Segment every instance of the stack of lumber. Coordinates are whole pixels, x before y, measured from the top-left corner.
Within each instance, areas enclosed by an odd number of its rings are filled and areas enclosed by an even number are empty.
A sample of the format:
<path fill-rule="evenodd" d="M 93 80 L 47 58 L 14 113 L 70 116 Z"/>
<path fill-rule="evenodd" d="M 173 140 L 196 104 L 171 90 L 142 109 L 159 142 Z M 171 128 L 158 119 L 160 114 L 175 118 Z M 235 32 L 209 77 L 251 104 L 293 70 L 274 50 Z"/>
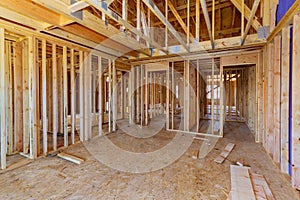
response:
<path fill-rule="evenodd" d="M 230 200 L 275 200 L 269 187 L 265 179 L 262 175 L 256 174 L 251 172 L 249 167 L 231 165 L 230 167 L 231 177 L 231 190 L 229 194 L 227 199 Z"/>

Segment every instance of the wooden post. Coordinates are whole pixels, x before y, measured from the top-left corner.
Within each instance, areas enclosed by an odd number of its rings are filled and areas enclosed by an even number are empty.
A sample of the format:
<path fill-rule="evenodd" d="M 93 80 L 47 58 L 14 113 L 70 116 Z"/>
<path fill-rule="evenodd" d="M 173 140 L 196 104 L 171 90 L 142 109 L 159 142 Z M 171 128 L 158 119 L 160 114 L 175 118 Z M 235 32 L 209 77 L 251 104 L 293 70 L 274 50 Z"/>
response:
<path fill-rule="evenodd" d="M 76 143 L 75 142 L 75 135 L 76 121 L 75 104 L 75 94 L 76 96 L 75 89 L 75 77 L 74 60 L 74 49 L 71 49 L 71 52 L 70 57 L 71 55 L 70 61 L 71 59 L 70 67 L 70 71 L 71 81 L 70 79 L 71 85 L 71 124 L 72 122 L 71 129 L 71 136 L 72 144 Z"/>
<path fill-rule="evenodd" d="M 166 128 L 168 131 L 169 127 L 169 123 L 170 125 L 169 121 L 170 121 L 169 117 L 170 113 L 169 114 L 170 106 L 169 108 L 170 102 L 170 82 L 169 84 L 170 80 L 169 81 L 170 77 L 170 74 L 169 63 L 167 68 L 166 75 Z"/>
<path fill-rule="evenodd" d="M 98 96 L 98 103 L 99 109 L 98 107 L 99 113 L 99 135 L 102 135 L 103 133 L 102 126 L 103 120 L 102 122 L 103 117 L 103 113 L 102 96 L 102 86 L 103 82 L 102 75 L 102 57 L 98 56 L 98 89 L 99 87 Z"/>
<path fill-rule="evenodd" d="M 117 76 L 116 71 L 115 62 L 113 59 L 112 64 L 113 69 L 112 67 L 113 72 L 112 77 L 113 75 L 112 82 L 113 80 L 112 85 L 113 90 L 112 93 L 113 91 L 112 102 L 112 107 L 113 126 L 112 131 L 116 131 L 116 127 L 117 113 L 117 86 L 116 81 L 117 77 L 115 76 Z"/>
<path fill-rule="evenodd" d="M 136 16 L 137 22 L 135 23 L 137 23 L 136 27 L 139 32 L 141 28 L 141 12 L 140 8 L 141 4 L 140 0 L 137 0 L 136 3 L 136 12 L 137 12 Z M 140 38 L 137 34 L 136 38 L 137 36 L 137 41 L 140 41 Z"/>
<path fill-rule="evenodd" d="M 80 141 L 84 142 L 84 59 L 83 55 L 84 56 L 82 51 L 79 51 L 79 87 L 80 105 Z"/>
<path fill-rule="evenodd" d="M 85 63 L 84 70 L 85 70 L 84 73 L 84 126 L 85 140 L 87 140 L 91 138 L 92 136 L 92 132 L 91 113 L 91 63 L 92 55 L 87 52 L 84 52 Z"/>
<path fill-rule="evenodd" d="M 48 132 L 47 125 L 47 96 L 46 91 L 47 93 L 46 76 L 46 67 L 47 69 L 46 62 L 46 41 L 44 38 L 42 41 L 42 116 L 43 134 L 43 154 L 46 155 L 47 155 L 48 150 L 47 149 L 47 130 Z"/>
<path fill-rule="evenodd" d="M 291 162 L 292 166 L 292 184 L 295 188 L 300 189 L 300 139 L 299 141 L 300 135 L 300 95 L 299 90 L 300 92 L 300 86 L 299 82 L 300 78 L 300 62 L 299 58 L 300 46 L 299 47 L 300 39 L 299 35 L 300 29 L 300 15 L 296 14 L 294 17 L 293 22 L 293 53 L 292 58 L 293 56 L 292 79 L 292 134 L 292 158 Z"/>
<path fill-rule="evenodd" d="M 56 48 L 56 44 L 52 44 L 52 72 L 53 92 L 53 107 L 52 105 L 53 113 L 52 111 L 53 117 L 53 149 L 56 150 L 57 150 L 57 125 L 58 117 L 57 108 L 58 110 L 57 103 L 57 61 Z"/>
<path fill-rule="evenodd" d="M 287 174 L 289 173 L 288 167 L 289 163 L 289 127 L 289 96 L 290 90 L 289 92 L 289 87 L 290 79 L 289 81 L 290 67 L 290 52 L 290 38 L 290 29 L 289 25 L 282 29 L 282 44 L 281 59 L 282 57 L 281 64 L 281 98 L 281 112 L 280 110 L 281 115 L 280 119 L 281 131 L 280 129 L 281 135 L 281 171 Z"/>
<path fill-rule="evenodd" d="M 64 146 L 67 147 L 68 145 L 68 92 L 67 67 L 67 47 L 65 46 L 63 46 L 63 112 L 64 120 L 63 124 L 64 140 Z"/>
<path fill-rule="evenodd" d="M 0 126 L 1 146 L 1 169 L 5 169 L 6 167 L 6 149 L 7 145 L 6 136 L 6 114 L 5 103 L 6 105 L 5 98 L 5 51 L 5 37 L 4 32 L 6 31 L 2 28 L 0 28 L 0 113 L 1 111 L 0 120 Z"/>
<path fill-rule="evenodd" d="M 121 92 L 120 90 L 121 95 L 120 100 L 120 109 L 121 119 L 125 118 L 124 117 L 124 106 L 126 106 L 126 98 L 124 98 L 125 94 L 125 90 L 124 88 L 125 82 L 123 73 L 121 73 L 120 88 Z"/>

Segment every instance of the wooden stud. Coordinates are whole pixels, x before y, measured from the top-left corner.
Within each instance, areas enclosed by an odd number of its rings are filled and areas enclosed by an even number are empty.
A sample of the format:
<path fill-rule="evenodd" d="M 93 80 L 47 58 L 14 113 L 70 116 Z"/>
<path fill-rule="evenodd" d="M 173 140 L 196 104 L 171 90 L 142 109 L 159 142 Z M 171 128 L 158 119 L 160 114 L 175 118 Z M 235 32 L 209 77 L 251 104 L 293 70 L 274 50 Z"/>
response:
<path fill-rule="evenodd" d="M 112 90 L 113 94 L 112 99 L 112 116 L 113 118 L 112 131 L 116 131 L 116 127 L 117 113 L 117 76 L 115 64 L 115 62 L 113 59 L 112 64 Z"/>
<path fill-rule="evenodd" d="M 111 124 L 112 116 L 111 118 L 112 110 L 111 112 L 112 96 L 112 62 L 109 58 L 109 64 L 108 75 L 109 79 L 108 90 L 109 91 L 108 94 L 108 131 L 110 134 L 111 130 Z"/>
<path fill-rule="evenodd" d="M 200 39 L 200 0 L 196 0 L 196 36 L 197 46 Z"/>
<path fill-rule="evenodd" d="M 293 23 L 293 52 L 292 59 L 293 57 L 292 78 L 292 133 L 292 158 L 291 162 L 292 166 L 292 184 L 294 188 L 300 189 L 300 152 L 299 154 L 300 146 L 300 112 L 300 92 L 299 94 L 300 88 L 299 82 L 300 78 L 300 61 L 298 57 L 300 50 L 300 45 L 299 47 L 300 39 L 299 35 L 300 29 L 300 15 L 298 14 L 294 16 Z"/>
<path fill-rule="evenodd" d="M 148 107 L 149 101 L 148 102 L 149 93 L 148 95 L 149 91 L 149 87 L 148 78 L 149 75 L 145 67 L 145 124 L 147 127 L 148 123 Z"/>
<path fill-rule="evenodd" d="M 36 38 L 32 37 L 28 37 L 28 67 L 29 67 L 27 76 L 29 77 L 28 82 L 28 92 L 29 90 L 28 99 L 29 114 L 28 119 L 29 122 L 24 122 L 29 124 L 29 140 L 30 154 L 30 158 L 34 159 L 38 157 L 40 147 L 39 142 L 40 129 L 39 125 L 37 126 L 35 125 L 39 122 L 40 118 L 38 113 L 39 109 L 37 102 L 38 96 L 39 98 L 38 91 L 39 91 L 37 87 L 39 82 L 38 81 L 38 75 L 39 71 L 36 62 L 37 57 L 34 55 L 38 55 L 37 46 L 37 42 Z"/>
<path fill-rule="evenodd" d="M 281 85 L 280 87 L 281 69 L 280 71 L 281 65 L 281 50 L 280 52 L 281 46 L 281 36 L 276 36 L 274 39 L 274 46 L 275 44 L 274 51 L 275 49 L 274 56 L 274 80 L 273 84 L 274 96 L 274 124 L 273 128 L 274 140 L 274 156 L 273 158 L 275 162 L 280 163 L 280 148 L 281 150 L 280 143 L 280 139 L 281 141 L 280 134 L 280 91 Z"/>
<path fill-rule="evenodd" d="M 6 92 L 6 96 L 5 94 L 6 102 L 6 120 L 7 128 L 6 126 L 7 144 L 7 154 L 9 155 L 12 153 L 13 149 L 13 124 L 12 113 L 13 115 L 12 108 L 12 96 L 13 98 L 12 91 L 12 64 L 11 59 L 12 55 L 11 52 L 12 50 L 10 41 L 6 41 L 5 44 L 5 55 L 6 53 L 5 60 L 5 70 Z"/>
<path fill-rule="evenodd" d="M 67 47 L 65 46 L 63 46 L 63 124 L 64 142 L 64 146 L 67 147 L 68 145 L 68 91 L 67 68 Z"/>
<path fill-rule="evenodd" d="M 215 0 L 212 0 L 212 41 L 216 40 L 215 39 Z"/>
<path fill-rule="evenodd" d="M 23 99 L 23 93 L 22 86 L 23 80 L 22 69 L 23 67 L 22 62 L 24 62 L 22 58 L 22 42 L 16 42 L 14 54 L 14 58 L 15 62 L 14 66 L 14 77 L 18 77 L 19 78 L 14 78 L 14 109 L 18 112 L 14 112 L 14 117 L 15 121 L 14 125 L 15 139 L 14 137 L 15 150 L 18 151 L 22 151 L 22 146 L 23 146 L 22 142 L 23 132 L 23 103 L 22 105 Z"/>
<path fill-rule="evenodd" d="M 6 138 L 6 114 L 5 103 L 6 105 L 5 98 L 5 51 L 5 30 L 2 28 L 0 28 L 0 77 L 1 75 L 0 82 L 0 113 L 1 111 L 0 120 L 0 126 L 1 146 L 1 169 L 5 169 L 6 167 L 6 147 L 7 143 Z"/>
<path fill-rule="evenodd" d="M 215 61 L 213 57 L 212 59 L 212 71 L 211 86 L 212 84 L 211 91 L 211 134 L 214 134 L 214 119 L 215 121 L 214 117 L 215 119 L 214 112 L 214 77 L 215 65 Z"/>
<path fill-rule="evenodd" d="M 189 48 L 190 42 L 190 0 L 187 0 L 187 37 L 186 35 L 187 39 L 187 45 Z"/>
<path fill-rule="evenodd" d="M 200 131 L 199 130 L 200 114 L 200 86 L 199 88 L 200 84 L 199 85 L 200 81 L 200 72 L 199 59 L 197 59 L 196 74 L 197 72 L 196 79 L 196 88 L 197 96 L 196 94 L 197 99 L 196 108 L 196 113 L 197 117 L 195 118 L 197 119 L 196 126 L 196 132 Z"/>
<path fill-rule="evenodd" d="M 175 86 L 175 75 L 174 66 L 174 62 L 172 62 L 172 129 L 174 129 L 174 121 L 175 105 L 175 99 L 176 95 Z"/>
<path fill-rule="evenodd" d="M 203 13 L 205 20 L 208 31 L 209 37 L 210 37 L 211 45 L 212 49 L 214 49 L 214 41 L 212 35 L 212 28 L 208 12 L 207 7 L 206 1 L 204 0 L 200 0 L 201 5 L 203 12 Z"/>
<path fill-rule="evenodd" d="M 135 89 L 136 93 L 136 122 L 139 123 L 140 121 L 139 122 L 140 118 L 140 82 L 139 84 L 140 80 L 140 67 L 136 67 L 136 85 Z"/>
<path fill-rule="evenodd" d="M 165 26 L 165 47 L 167 50 L 168 46 L 168 28 L 169 27 Z M 170 0 L 165 0 L 165 17 L 167 21 L 168 19 L 168 1 Z"/>
<path fill-rule="evenodd" d="M 189 131 L 190 127 L 189 121 L 190 109 L 190 101 L 189 97 L 190 93 L 190 69 L 189 60 L 185 60 L 184 63 L 185 67 L 184 65 L 184 131 Z"/>
<path fill-rule="evenodd" d="M 80 103 L 79 101 L 80 107 L 80 141 L 84 142 L 84 56 L 83 51 L 79 51 L 79 89 Z"/>
<path fill-rule="evenodd" d="M 48 125 L 47 114 L 47 95 L 46 74 L 47 76 L 46 71 L 47 68 L 46 63 L 46 41 L 44 38 L 42 41 L 42 116 L 43 134 L 43 154 L 46 155 L 47 155 L 48 150 L 47 149 L 47 134 L 48 128 L 47 123 Z"/>
<path fill-rule="evenodd" d="M 103 103 L 102 94 L 102 86 L 103 82 L 102 73 L 102 57 L 100 56 L 98 56 L 98 103 L 99 117 L 98 121 L 99 120 L 98 124 L 99 126 L 99 133 L 97 133 L 101 136 L 103 133 L 102 125 L 103 121 L 103 108 L 102 101 Z"/>
<path fill-rule="evenodd" d="M 75 102 L 76 93 L 75 92 L 75 74 L 74 57 L 74 49 L 71 49 L 70 56 L 71 56 L 70 59 L 71 63 L 70 64 L 70 75 L 71 81 L 70 79 L 71 93 L 71 124 L 72 122 L 71 129 L 71 140 L 73 145 L 75 142 L 75 138 L 76 120 Z"/>
<path fill-rule="evenodd" d="M 220 87 L 220 131 L 219 135 L 223 137 L 223 133 L 224 119 L 224 81 L 223 76 L 224 78 L 223 73 L 223 66 L 221 62 L 220 65 L 220 77 L 219 81 Z M 237 73 L 236 75 L 236 81 L 237 79 Z"/>
<path fill-rule="evenodd" d="M 144 78 L 144 67 L 145 66 L 141 65 L 140 76 L 140 94 L 141 92 L 140 97 L 141 104 L 140 107 L 141 107 L 140 122 L 141 126 L 143 125 L 144 111 L 144 82 L 143 84 L 144 80 L 143 82 Z"/>
<path fill-rule="evenodd" d="M 134 124 L 134 117 L 135 115 L 134 110 L 135 112 L 134 96 L 135 86 L 134 88 L 135 80 L 134 82 L 135 72 L 134 74 L 135 69 L 132 65 L 130 75 L 130 94 L 129 92 L 130 100 L 130 108 L 131 106 L 130 112 L 131 110 L 130 117 L 130 124 Z"/>
<path fill-rule="evenodd" d="M 170 126 L 170 118 L 169 120 L 170 112 L 169 114 L 170 109 L 169 104 L 170 106 L 170 70 L 168 65 L 166 73 L 166 129 L 168 130 Z"/>
<path fill-rule="evenodd" d="M 288 24 L 287 26 L 282 29 L 282 44 L 281 59 L 282 57 L 281 64 L 281 100 L 280 105 L 281 103 L 281 108 L 280 112 L 281 114 L 280 119 L 281 119 L 280 123 L 281 131 L 280 129 L 281 137 L 281 171 L 287 174 L 288 174 L 289 170 L 288 171 L 289 159 L 289 127 L 289 96 L 290 90 L 289 92 L 289 87 L 290 79 L 289 81 L 290 67 L 290 52 L 290 38 L 290 28 Z"/>
<path fill-rule="evenodd" d="M 53 117 L 53 150 L 57 151 L 57 127 L 58 117 L 57 108 L 58 110 L 57 103 L 57 61 L 56 48 L 56 44 L 52 44 L 52 74 L 53 92 L 52 90 L 53 96 L 53 107 L 52 105 L 53 113 L 52 111 Z"/>

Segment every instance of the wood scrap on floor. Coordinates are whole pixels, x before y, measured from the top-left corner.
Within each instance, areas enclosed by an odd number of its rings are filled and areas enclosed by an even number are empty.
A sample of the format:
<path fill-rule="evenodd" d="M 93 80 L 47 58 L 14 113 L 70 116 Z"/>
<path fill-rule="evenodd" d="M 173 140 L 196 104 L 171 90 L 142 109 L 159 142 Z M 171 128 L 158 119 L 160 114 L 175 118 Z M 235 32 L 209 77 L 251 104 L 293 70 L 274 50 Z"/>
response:
<path fill-rule="evenodd" d="M 193 152 L 192 157 L 193 159 L 197 159 L 199 155 L 199 150 L 197 150 Z"/>
<path fill-rule="evenodd" d="M 2 170 L 1 169 L 0 174 L 8 171 L 13 170 L 26 165 L 34 161 L 31 159 L 25 158 L 17 162 L 12 164 L 5 169 L 6 170 Z"/>
<path fill-rule="evenodd" d="M 214 160 L 215 162 L 220 164 L 224 162 L 224 161 L 228 156 L 233 149 L 235 145 L 236 144 L 230 143 L 229 143 L 217 158 Z"/>
<path fill-rule="evenodd" d="M 249 170 L 251 168 L 246 167 L 242 167 L 234 165 L 231 165 L 230 167 L 231 179 L 231 183 L 232 199 L 235 200 L 256 200 L 250 177 Z"/>
<path fill-rule="evenodd" d="M 245 167 L 241 166 L 232 165 L 230 166 L 231 178 L 231 190 L 228 196 L 227 200 L 238 200 L 242 199 L 249 200 L 255 199 L 260 200 L 275 200 L 275 199 L 264 177 L 264 176 L 258 174 L 252 173 L 249 167 Z"/>
<path fill-rule="evenodd" d="M 62 152 L 58 154 L 57 155 L 57 156 L 63 159 L 67 160 L 76 164 L 81 164 L 85 161 L 84 160 L 75 156 Z"/>

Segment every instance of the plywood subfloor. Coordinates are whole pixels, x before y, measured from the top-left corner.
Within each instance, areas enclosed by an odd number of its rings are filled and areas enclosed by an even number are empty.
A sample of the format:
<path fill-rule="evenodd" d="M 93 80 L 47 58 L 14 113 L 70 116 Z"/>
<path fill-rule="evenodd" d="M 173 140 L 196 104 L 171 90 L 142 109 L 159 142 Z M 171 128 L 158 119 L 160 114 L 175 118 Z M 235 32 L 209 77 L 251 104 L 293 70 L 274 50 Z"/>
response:
<path fill-rule="evenodd" d="M 139 199 L 207 199 L 211 200 L 215 199 L 220 200 L 225 199 L 230 190 L 230 164 L 237 161 L 250 166 L 252 171 L 265 176 L 276 199 L 291 200 L 299 198 L 286 179 L 282 176 L 264 150 L 259 144 L 254 143 L 254 139 L 245 124 L 241 123 L 226 123 L 224 132 L 226 137 L 219 140 L 214 148 L 204 159 L 196 160 L 191 157 L 195 150 L 199 149 L 203 141 L 195 140 L 186 153 L 174 163 L 163 169 L 153 172 L 142 174 L 134 174 L 117 171 L 106 166 L 95 159 L 85 148 L 82 144 L 75 145 L 67 149 L 67 152 L 87 160 L 84 163 L 79 165 L 54 157 L 42 158 L 28 165 L 0 175 L 0 199 L 109 199 L 128 199 L 132 200 Z M 114 144 L 128 151 L 139 152 L 155 151 L 171 141 L 174 136 L 171 132 L 162 131 L 153 137 L 145 139 L 141 139 L 133 138 L 120 131 L 115 132 L 107 136 Z M 223 164 L 218 164 L 213 161 L 230 141 L 237 145 Z"/>

